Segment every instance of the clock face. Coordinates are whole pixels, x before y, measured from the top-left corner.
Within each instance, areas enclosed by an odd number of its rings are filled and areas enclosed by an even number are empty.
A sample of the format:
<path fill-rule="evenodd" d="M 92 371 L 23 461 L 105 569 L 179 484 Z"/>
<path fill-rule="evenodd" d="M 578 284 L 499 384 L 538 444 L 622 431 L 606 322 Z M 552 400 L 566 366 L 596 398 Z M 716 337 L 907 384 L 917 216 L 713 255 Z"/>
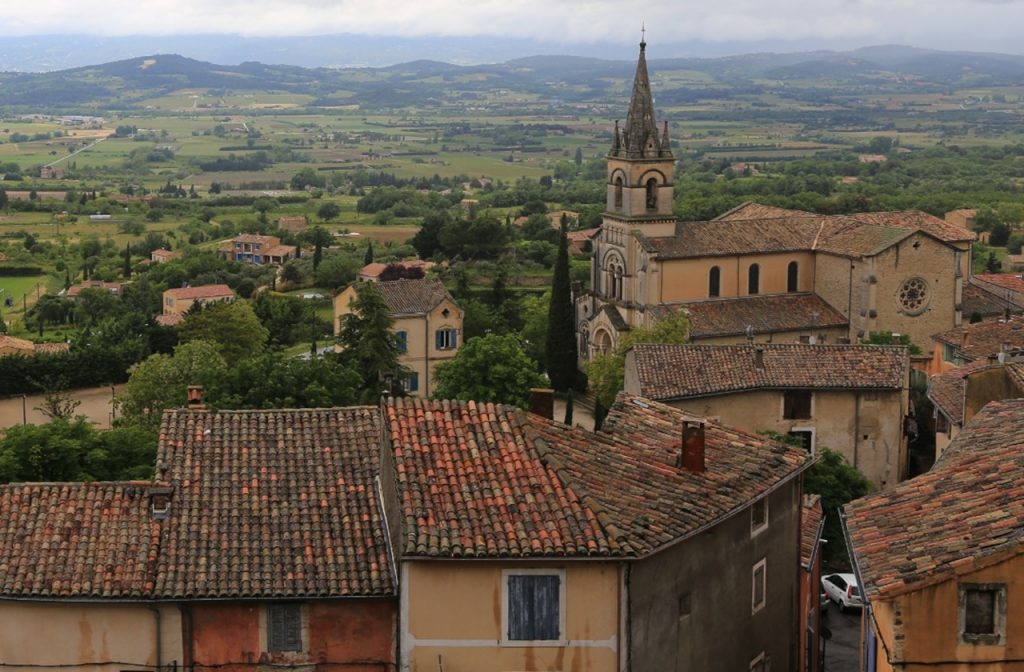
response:
<path fill-rule="evenodd" d="M 897 300 L 905 314 L 916 315 L 921 313 L 926 309 L 930 299 L 928 291 L 928 284 L 923 278 L 917 277 L 913 277 L 904 281 L 897 292 Z"/>

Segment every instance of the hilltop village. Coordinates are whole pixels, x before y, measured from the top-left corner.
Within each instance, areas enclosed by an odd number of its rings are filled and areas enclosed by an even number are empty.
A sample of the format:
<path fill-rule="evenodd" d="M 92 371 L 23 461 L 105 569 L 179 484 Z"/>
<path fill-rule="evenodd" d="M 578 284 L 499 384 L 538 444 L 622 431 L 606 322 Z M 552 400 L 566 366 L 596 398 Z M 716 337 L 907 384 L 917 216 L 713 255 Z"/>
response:
<path fill-rule="evenodd" d="M 251 230 L 237 229 L 214 210 L 187 244 L 152 231 L 142 243 L 96 244 L 74 265 L 62 260 L 63 289 L 31 286 L 5 303 L 0 338 L 1 388 L 21 405 L 0 446 L 0 666 L 20 672 L 55 668 L 93 672 L 293 669 L 318 672 L 645 671 L 825 671 L 827 645 L 843 621 L 851 631 L 849 670 L 1021 670 L 1024 647 L 1024 279 L 1012 273 L 974 272 L 975 212 L 940 217 L 918 210 L 824 213 L 748 200 L 701 222 L 676 215 L 678 159 L 667 119 L 659 122 L 642 42 L 625 118 L 615 123 L 597 173 L 604 175 L 600 213 L 531 206 L 514 219 L 484 214 L 472 191 L 419 193 L 429 210 L 403 256 L 393 243 L 354 247 L 357 235 L 311 224 L 310 215 L 275 211 L 284 200 L 250 198 Z M 548 259 L 539 292 L 513 305 L 505 254 Z M 194 198 L 169 178 L 163 195 L 71 196 L 126 211 Z M 74 389 L 91 385 L 114 397 L 110 418 L 78 418 Z M 498 258 L 485 300 L 463 261 L 492 251 Z M 35 239 L 0 259 L 25 271 L 48 251 Z M 385 183 L 361 193 L 362 208 L 400 193 Z M 26 395 L 35 391 L 48 424 L 28 424 Z M 310 168 L 297 191 L 328 188 Z M 316 213 L 326 224 L 339 216 L 327 199 Z M 82 215 L 100 227 L 107 212 Z M 52 225 L 76 226 L 63 211 Z M 40 179 L 65 179 L 51 167 Z"/>

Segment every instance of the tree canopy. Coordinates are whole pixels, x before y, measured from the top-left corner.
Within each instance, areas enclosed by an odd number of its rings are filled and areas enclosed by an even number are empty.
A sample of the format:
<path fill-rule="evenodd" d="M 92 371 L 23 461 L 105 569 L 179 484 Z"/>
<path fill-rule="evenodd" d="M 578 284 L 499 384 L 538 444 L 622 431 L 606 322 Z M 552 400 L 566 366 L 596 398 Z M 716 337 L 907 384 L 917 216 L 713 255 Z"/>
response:
<path fill-rule="evenodd" d="M 213 342 L 226 362 L 231 363 L 256 355 L 263 351 L 269 339 L 269 332 L 262 324 L 250 304 L 242 301 L 218 302 L 202 306 L 195 303 L 187 314 L 178 329 L 181 342 L 202 341 Z"/>
<path fill-rule="evenodd" d="M 432 396 L 437 399 L 455 399 L 502 403 L 525 407 L 528 402 L 530 388 L 547 386 L 546 378 L 537 371 L 535 362 L 525 353 L 516 335 L 489 334 L 484 336 L 467 340 L 453 359 L 437 366 L 435 370 L 436 389 Z"/>

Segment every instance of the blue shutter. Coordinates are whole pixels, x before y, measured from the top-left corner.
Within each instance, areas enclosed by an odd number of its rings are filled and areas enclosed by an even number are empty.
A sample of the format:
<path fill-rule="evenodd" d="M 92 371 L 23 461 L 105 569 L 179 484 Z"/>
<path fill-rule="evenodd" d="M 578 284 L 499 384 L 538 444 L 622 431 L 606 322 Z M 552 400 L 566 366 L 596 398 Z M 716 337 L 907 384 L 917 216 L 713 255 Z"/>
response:
<path fill-rule="evenodd" d="M 418 391 L 418 373 L 412 372 L 408 380 L 408 391 L 413 392 Z"/>
<path fill-rule="evenodd" d="M 450 330 L 451 337 L 450 342 L 450 346 L 453 350 L 457 347 L 458 337 L 457 331 L 453 329 L 454 330 Z"/>
<path fill-rule="evenodd" d="M 508 639 L 516 641 L 560 640 L 560 577 L 556 575 L 509 575 L 508 580 Z"/>
<path fill-rule="evenodd" d="M 439 350 L 443 349 L 443 331 L 438 329 L 435 333 L 435 349 Z"/>

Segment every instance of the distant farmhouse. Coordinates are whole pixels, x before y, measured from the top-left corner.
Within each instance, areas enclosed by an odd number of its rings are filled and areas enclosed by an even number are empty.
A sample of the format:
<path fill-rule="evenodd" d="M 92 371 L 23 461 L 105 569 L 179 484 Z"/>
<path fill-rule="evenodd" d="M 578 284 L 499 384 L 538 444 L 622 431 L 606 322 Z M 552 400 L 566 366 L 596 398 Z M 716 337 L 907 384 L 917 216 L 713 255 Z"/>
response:
<path fill-rule="evenodd" d="M 922 212 L 879 212 L 832 216 L 746 203 L 708 222 L 678 222 L 673 214 L 675 161 L 666 124 L 657 126 L 645 56 L 641 51 L 624 128 L 617 125 L 607 162 L 607 202 L 600 233 L 594 240 L 591 291 L 576 294 L 577 336 L 581 363 L 598 354 L 612 351 L 628 329 L 649 325 L 672 310 L 689 314 L 692 339 L 712 343 L 815 341 L 833 343 L 855 343 L 874 332 L 887 331 L 908 335 L 914 343 L 926 347 L 932 334 L 961 325 L 964 282 L 970 273 L 970 253 L 975 234 L 963 225 L 942 220 Z"/>
<path fill-rule="evenodd" d="M 223 244 L 219 251 L 221 257 L 225 259 L 258 265 L 281 264 L 298 256 L 298 248 L 290 245 L 282 245 L 279 237 L 253 234 L 243 234 Z"/>

